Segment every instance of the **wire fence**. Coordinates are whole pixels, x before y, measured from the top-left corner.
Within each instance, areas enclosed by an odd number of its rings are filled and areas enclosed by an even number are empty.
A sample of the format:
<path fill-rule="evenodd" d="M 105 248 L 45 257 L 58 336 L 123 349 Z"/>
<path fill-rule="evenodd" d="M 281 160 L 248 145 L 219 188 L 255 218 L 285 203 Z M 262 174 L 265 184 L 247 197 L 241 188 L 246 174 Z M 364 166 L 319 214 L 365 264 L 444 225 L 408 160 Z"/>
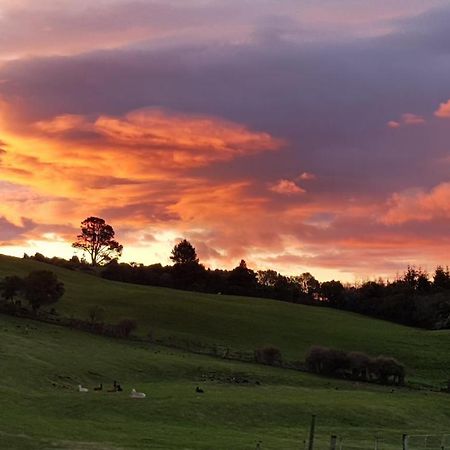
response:
<path fill-rule="evenodd" d="M 340 434 L 336 433 L 327 436 L 322 433 L 316 433 L 316 416 L 312 415 L 311 420 L 309 435 L 304 438 L 299 447 L 302 450 L 450 450 L 450 432 L 414 434 L 402 434 L 384 433 L 381 430 L 372 436 Z M 264 447 L 257 447 L 262 449 Z"/>

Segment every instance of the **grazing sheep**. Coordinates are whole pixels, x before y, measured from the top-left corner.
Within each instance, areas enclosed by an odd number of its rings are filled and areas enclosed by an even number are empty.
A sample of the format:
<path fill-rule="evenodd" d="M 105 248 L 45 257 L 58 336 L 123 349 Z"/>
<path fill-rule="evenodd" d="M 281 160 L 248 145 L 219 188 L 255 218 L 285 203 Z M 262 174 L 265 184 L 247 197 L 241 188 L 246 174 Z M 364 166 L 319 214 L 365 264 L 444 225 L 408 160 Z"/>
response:
<path fill-rule="evenodd" d="M 99 386 L 94 388 L 94 391 L 101 391 L 103 390 L 103 386 L 101 383 Z"/>
<path fill-rule="evenodd" d="M 133 388 L 130 395 L 131 398 L 145 398 L 146 396 L 146 394 L 142 392 L 138 392 Z"/>
<path fill-rule="evenodd" d="M 78 391 L 81 392 L 88 392 L 88 388 L 82 387 L 82 385 L 78 385 Z"/>
<path fill-rule="evenodd" d="M 197 386 L 196 389 L 196 393 L 204 393 L 204 390 Z"/>

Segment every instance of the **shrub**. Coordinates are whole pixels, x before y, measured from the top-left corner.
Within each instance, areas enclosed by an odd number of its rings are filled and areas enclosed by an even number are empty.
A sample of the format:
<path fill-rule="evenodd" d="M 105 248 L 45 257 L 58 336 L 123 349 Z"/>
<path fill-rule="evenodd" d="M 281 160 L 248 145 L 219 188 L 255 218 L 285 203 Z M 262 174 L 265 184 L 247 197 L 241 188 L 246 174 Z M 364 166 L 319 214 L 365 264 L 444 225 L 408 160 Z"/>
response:
<path fill-rule="evenodd" d="M 309 350 L 306 356 L 306 360 L 305 361 L 307 366 L 310 371 L 317 373 L 323 373 L 323 365 L 326 355 L 329 350 L 328 348 L 319 346 L 312 346 Z"/>
<path fill-rule="evenodd" d="M 330 348 L 318 346 L 312 346 L 308 352 L 305 361 L 308 369 L 313 372 L 320 374 L 337 376 L 342 377 L 348 377 L 353 379 L 378 382 L 382 384 L 387 384 L 391 383 L 403 386 L 405 377 L 405 367 L 394 358 L 390 357 L 380 356 L 373 358 L 361 352 L 346 352 Z"/>
<path fill-rule="evenodd" d="M 277 347 L 271 346 L 260 348 L 255 351 L 255 361 L 259 363 L 270 365 L 280 365 L 282 361 L 281 352 Z"/>
<path fill-rule="evenodd" d="M 117 336 L 120 337 L 129 337 L 132 331 L 133 331 L 137 328 L 137 324 L 135 320 L 131 319 L 124 319 L 119 322 L 119 323 L 115 325 L 115 331 Z"/>
<path fill-rule="evenodd" d="M 374 376 L 375 380 L 382 384 L 388 384 L 392 383 L 394 384 L 403 385 L 405 376 L 405 369 L 403 365 L 394 358 L 390 357 L 382 356 L 378 356 L 377 358 L 373 358 L 370 363 L 371 373 Z"/>

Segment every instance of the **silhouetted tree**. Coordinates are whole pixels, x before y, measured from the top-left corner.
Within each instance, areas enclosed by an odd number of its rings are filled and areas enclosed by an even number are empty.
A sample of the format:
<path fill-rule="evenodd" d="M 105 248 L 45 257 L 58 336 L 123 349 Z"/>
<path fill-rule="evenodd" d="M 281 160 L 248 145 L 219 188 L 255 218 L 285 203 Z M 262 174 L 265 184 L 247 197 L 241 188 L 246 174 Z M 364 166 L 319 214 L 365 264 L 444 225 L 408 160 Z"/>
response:
<path fill-rule="evenodd" d="M 319 291 L 320 285 L 319 281 L 309 272 L 305 272 L 295 279 L 298 284 L 301 291 L 306 294 L 312 297 L 315 294 Z"/>
<path fill-rule="evenodd" d="M 175 264 L 185 264 L 200 263 L 195 249 L 190 242 L 185 239 L 173 247 L 173 249 L 170 258 Z"/>
<path fill-rule="evenodd" d="M 331 306 L 338 307 L 342 306 L 345 301 L 345 289 L 340 281 L 330 280 L 332 281 L 323 282 L 320 287 L 320 294 L 323 300 L 328 302 Z"/>
<path fill-rule="evenodd" d="M 80 249 L 89 254 L 92 266 L 102 265 L 120 257 L 124 246 L 121 245 L 114 239 L 115 233 L 111 225 L 106 224 L 105 220 L 97 217 L 89 217 L 81 223 L 81 233 L 77 237 L 77 241 L 71 245 L 75 248 Z"/>
<path fill-rule="evenodd" d="M 435 289 L 440 290 L 450 290 L 450 275 L 449 268 L 444 269 L 442 266 L 438 266 L 435 271 L 433 278 L 433 285 Z"/>
<path fill-rule="evenodd" d="M 65 292 L 63 283 L 59 281 L 57 277 L 53 272 L 45 270 L 32 271 L 24 280 L 25 292 L 25 296 L 35 312 L 42 306 L 54 303 L 60 299 Z"/>
<path fill-rule="evenodd" d="M 0 289 L 2 298 L 6 300 L 12 302 L 17 295 L 23 290 L 24 284 L 24 280 L 18 276 L 12 275 L 14 276 L 8 276 L 3 279 L 0 284 Z"/>
<path fill-rule="evenodd" d="M 255 272 L 251 269 L 248 268 L 245 261 L 241 260 L 239 265 L 230 272 L 228 280 L 229 284 L 229 289 L 230 293 L 244 295 L 248 295 L 254 292 L 254 290 L 257 285 L 257 278 Z"/>
<path fill-rule="evenodd" d="M 403 282 L 407 288 L 408 286 L 411 290 L 424 292 L 430 289 L 431 284 L 429 280 L 428 275 L 421 267 L 417 268 L 413 266 L 408 266 L 408 267 L 402 278 L 399 282 Z"/>
<path fill-rule="evenodd" d="M 279 274 L 274 270 L 269 269 L 267 270 L 261 270 L 257 272 L 257 278 L 258 282 L 261 286 L 268 287 L 274 287 L 277 282 L 277 281 Z"/>

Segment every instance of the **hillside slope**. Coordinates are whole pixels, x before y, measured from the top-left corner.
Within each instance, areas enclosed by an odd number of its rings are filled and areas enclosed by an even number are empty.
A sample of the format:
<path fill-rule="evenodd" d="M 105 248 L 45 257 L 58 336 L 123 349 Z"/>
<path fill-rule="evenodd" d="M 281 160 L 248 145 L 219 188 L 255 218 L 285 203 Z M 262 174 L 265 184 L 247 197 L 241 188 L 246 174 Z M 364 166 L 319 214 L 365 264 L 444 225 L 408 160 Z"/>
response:
<path fill-rule="evenodd" d="M 253 450 L 260 439 L 264 450 L 290 450 L 304 447 L 303 441 L 307 437 L 310 415 L 314 413 L 318 415 L 316 449 L 328 448 L 329 436 L 334 433 L 345 438 L 345 449 L 372 450 L 375 435 L 379 435 L 381 448 L 389 450 L 399 449 L 402 433 L 439 433 L 446 429 L 450 418 L 450 404 L 446 394 L 397 389 L 392 393 L 391 388 L 332 380 L 293 371 L 227 361 L 175 351 L 170 349 L 101 337 L 61 327 L 0 315 L 0 396 L 1 400 L 0 445 L 1 449 L 28 450 L 125 450 L 140 449 Z M 108 390 L 114 380 L 118 380 L 124 388 L 122 393 L 94 392 L 92 388 L 102 382 Z M 131 387 L 146 392 L 148 397 L 142 401 L 128 398 Z M 90 388 L 88 393 L 77 393 L 76 386 L 80 383 Z M 234 378 L 245 378 L 249 383 L 235 384 Z M 204 394 L 195 394 L 197 384 L 203 388 Z"/>
<path fill-rule="evenodd" d="M 307 349 L 314 344 L 326 345 L 348 350 L 361 350 L 373 355 L 384 354 L 395 356 L 408 366 L 409 379 L 423 383 L 440 384 L 450 378 L 450 331 L 429 331 L 411 328 L 346 312 L 324 308 L 304 306 L 263 299 L 213 295 L 114 282 L 29 260 L 24 260 L 0 255 L 0 277 L 10 274 L 24 275 L 30 271 L 44 268 L 54 271 L 65 284 L 66 294 L 56 306 L 57 311 L 65 315 L 86 318 L 90 307 L 97 305 L 105 309 L 107 321 L 114 322 L 124 317 L 136 319 L 139 327 L 138 334 L 145 335 L 151 330 L 155 336 L 179 336 L 211 344 L 226 345 L 239 350 L 252 350 L 262 345 L 268 344 L 277 345 L 288 359 L 302 359 Z"/>

